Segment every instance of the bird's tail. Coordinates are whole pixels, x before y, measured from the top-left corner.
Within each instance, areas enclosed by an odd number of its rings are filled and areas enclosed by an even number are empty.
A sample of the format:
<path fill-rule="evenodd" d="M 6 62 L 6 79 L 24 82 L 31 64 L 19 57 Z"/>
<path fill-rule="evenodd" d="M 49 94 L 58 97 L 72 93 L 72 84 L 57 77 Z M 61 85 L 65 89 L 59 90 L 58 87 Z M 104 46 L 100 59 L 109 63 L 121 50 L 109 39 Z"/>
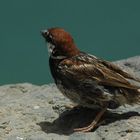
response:
<path fill-rule="evenodd" d="M 140 104 L 140 89 L 138 89 L 138 100 L 137 104 Z"/>
<path fill-rule="evenodd" d="M 130 105 L 139 104 L 140 106 L 140 88 L 138 89 L 123 89 L 124 93 L 123 91 L 124 95 L 125 99 L 126 97 L 126 103 Z"/>

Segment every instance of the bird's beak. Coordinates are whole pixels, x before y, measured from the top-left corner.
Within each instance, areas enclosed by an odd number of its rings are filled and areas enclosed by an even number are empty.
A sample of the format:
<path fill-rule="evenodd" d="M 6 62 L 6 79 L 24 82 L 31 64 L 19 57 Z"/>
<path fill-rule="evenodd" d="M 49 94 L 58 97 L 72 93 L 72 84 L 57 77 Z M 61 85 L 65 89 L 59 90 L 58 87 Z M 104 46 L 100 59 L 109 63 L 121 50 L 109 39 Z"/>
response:
<path fill-rule="evenodd" d="M 41 33 L 44 38 L 48 38 L 47 37 L 49 33 L 48 30 L 42 30 Z"/>

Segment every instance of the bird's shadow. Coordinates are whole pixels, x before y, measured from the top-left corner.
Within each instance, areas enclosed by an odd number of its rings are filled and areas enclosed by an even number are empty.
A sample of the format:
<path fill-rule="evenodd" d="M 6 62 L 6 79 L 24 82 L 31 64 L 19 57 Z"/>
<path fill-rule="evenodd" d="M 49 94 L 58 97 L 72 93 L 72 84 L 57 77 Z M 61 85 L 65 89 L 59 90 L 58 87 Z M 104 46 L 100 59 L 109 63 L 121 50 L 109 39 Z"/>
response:
<path fill-rule="evenodd" d="M 41 122 L 36 124 L 39 125 L 44 132 L 48 133 L 52 133 L 68 135 L 72 134 L 74 132 L 73 129 L 76 128 L 83 127 L 89 125 L 93 120 L 99 111 L 100 110 L 96 110 L 85 108 L 73 108 L 73 109 L 65 111 L 55 120 L 52 122 Z M 140 116 L 140 114 L 137 112 L 133 111 L 121 114 L 110 112 L 112 111 L 106 111 L 103 117 L 102 118 L 101 122 L 105 122 L 100 124 L 102 125 L 106 125 L 110 123 L 114 122 L 118 120 L 122 120 L 127 119 L 133 116 Z M 93 131 L 94 131 L 100 126 L 97 126 Z"/>

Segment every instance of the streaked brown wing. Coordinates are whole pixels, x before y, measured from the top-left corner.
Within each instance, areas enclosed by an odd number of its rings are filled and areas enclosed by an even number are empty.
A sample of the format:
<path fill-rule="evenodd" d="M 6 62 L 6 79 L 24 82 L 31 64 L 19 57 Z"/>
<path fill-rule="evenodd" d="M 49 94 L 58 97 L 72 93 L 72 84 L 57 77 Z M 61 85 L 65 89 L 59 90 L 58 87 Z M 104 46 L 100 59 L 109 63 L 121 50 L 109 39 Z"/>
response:
<path fill-rule="evenodd" d="M 96 61 L 99 59 L 92 58 L 93 59 L 93 63 L 92 64 L 91 57 L 87 55 L 85 60 L 79 56 L 79 57 L 65 60 L 60 63 L 60 66 L 65 66 L 65 68 L 61 70 L 62 74 L 67 77 L 76 80 L 82 81 L 90 79 L 91 80 L 92 78 L 93 82 L 97 82 L 100 85 L 106 86 L 121 87 L 132 89 L 138 89 L 139 87 L 132 85 L 126 80 L 124 75 L 122 73 L 121 75 L 121 70 L 116 67 L 114 68 L 112 64 L 110 69 L 109 64 L 106 64 L 105 61 Z M 90 61 L 87 60 L 90 59 Z M 118 71 L 120 72 L 117 72 Z"/>
<path fill-rule="evenodd" d="M 112 70 L 118 73 L 124 77 L 128 79 L 131 79 L 135 81 L 140 82 L 140 79 L 135 77 L 134 77 L 128 73 L 119 68 L 118 66 L 110 62 L 99 59 L 98 62 L 102 63 L 103 65 Z"/>

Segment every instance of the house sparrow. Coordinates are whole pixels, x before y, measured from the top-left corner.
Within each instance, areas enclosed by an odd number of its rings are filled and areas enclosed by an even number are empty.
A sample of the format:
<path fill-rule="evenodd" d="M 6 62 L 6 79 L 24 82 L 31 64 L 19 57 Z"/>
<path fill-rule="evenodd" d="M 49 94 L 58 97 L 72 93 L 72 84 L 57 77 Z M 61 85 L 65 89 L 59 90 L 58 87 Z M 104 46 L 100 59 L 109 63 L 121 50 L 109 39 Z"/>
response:
<path fill-rule="evenodd" d="M 122 70 L 116 65 L 109 62 L 96 57 L 96 56 L 92 55 L 82 52 L 77 48 L 71 35 L 62 28 L 50 28 L 50 29 L 42 31 L 42 34 L 48 44 L 48 48 L 50 55 L 49 62 L 51 73 L 58 88 L 62 93 L 62 94 L 68 98 L 72 101 L 80 106 L 91 108 L 99 108 L 101 111 L 97 114 L 95 118 L 91 123 L 91 124 L 87 126 L 82 128 L 78 128 L 74 129 L 76 131 L 87 132 L 92 130 L 97 124 L 107 109 L 114 109 L 122 105 L 127 104 L 131 105 L 140 103 L 140 87 L 136 86 L 132 84 L 128 81 L 129 79 L 135 81 L 140 82 L 140 79 L 135 78 L 126 72 Z"/>

